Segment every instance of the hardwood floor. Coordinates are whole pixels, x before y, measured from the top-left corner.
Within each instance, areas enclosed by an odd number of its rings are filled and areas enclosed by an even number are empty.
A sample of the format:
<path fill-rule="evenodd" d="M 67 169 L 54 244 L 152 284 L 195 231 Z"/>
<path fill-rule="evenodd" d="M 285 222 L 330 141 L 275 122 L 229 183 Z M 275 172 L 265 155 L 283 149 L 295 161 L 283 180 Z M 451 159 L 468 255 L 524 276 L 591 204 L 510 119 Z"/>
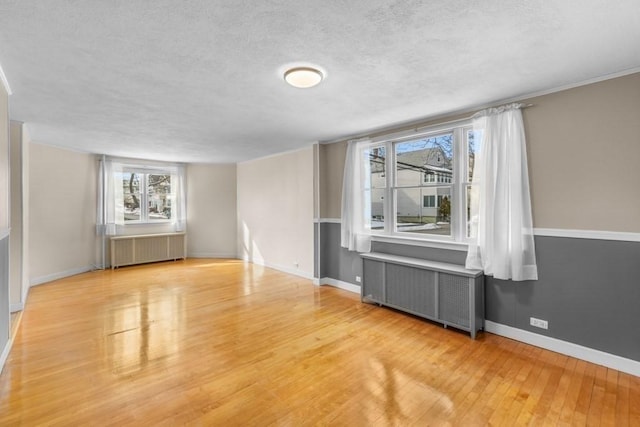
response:
<path fill-rule="evenodd" d="M 640 425 L 640 378 L 483 332 L 475 342 L 466 334 L 384 308 L 361 303 L 358 295 L 330 287 L 315 287 L 308 280 L 233 260 L 190 260 L 87 273 L 32 288 L 12 350 L 0 378 L 0 425 L 349 425 L 612 425 Z"/>

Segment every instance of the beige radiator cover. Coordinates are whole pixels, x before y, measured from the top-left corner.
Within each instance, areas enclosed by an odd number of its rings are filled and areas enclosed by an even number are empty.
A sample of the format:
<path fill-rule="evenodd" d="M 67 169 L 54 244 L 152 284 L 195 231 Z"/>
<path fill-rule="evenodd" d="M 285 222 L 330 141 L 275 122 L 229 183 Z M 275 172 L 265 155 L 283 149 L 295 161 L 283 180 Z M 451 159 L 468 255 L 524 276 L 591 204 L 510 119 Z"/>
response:
<path fill-rule="evenodd" d="M 122 266 L 186 258 L 186 233 L 163 233 L 159 234 L 133 235 L 110 237 L 111 248 L 111 269 Z"/>

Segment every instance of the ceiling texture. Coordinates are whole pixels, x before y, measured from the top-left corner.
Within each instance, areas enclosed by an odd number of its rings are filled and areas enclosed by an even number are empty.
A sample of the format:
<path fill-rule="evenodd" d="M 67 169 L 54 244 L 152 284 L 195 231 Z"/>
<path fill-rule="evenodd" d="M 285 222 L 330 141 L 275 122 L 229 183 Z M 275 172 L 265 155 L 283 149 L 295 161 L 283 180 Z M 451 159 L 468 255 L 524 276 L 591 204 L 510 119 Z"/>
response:
<path fill-rule="evenodd" d="M 13 93 L 10 99 L 11 119 L 26 122 L 34 142 L 94 153 L 159 160 L 223 163 L 247 160 L 404 123 L 447 114 L 618 73 L 640 71 L 640 0 L 524 0 L 406 0 L 402 1 L 364 0 L 255 0 L 111 0 L 0 0 L 0 62 Z M 297 89 L 284 84 L 283 74 L 289 65 L 318 65 L 327 73 L 324 81 L 313 89 Z"/>

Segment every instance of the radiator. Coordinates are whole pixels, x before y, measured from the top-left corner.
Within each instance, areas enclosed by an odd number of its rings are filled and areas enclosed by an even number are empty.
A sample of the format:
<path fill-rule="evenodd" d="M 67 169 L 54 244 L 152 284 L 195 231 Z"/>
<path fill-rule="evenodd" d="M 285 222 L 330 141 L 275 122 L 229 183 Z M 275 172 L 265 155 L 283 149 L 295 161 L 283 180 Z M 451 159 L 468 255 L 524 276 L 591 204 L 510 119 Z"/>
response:
<path fill-rule="evenodd" d="M 186 233 L 164 233 L 162 234 L 133 235 L 110 237 L 111 255 L 111 269 L 122 266 L 186 258 Z"/>

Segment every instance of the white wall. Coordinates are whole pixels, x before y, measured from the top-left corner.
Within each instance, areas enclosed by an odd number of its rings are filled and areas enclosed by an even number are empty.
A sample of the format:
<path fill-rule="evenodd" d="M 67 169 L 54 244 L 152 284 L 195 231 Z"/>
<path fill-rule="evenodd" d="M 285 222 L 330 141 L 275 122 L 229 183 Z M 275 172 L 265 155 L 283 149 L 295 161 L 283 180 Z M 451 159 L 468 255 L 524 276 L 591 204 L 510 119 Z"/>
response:
<path fill-rule="evenodd" d="M 9 106 L 9 96 L 4 86 L 0 82 L 0 232 L 6 233 L 10 227 L 10 184 L 9 182 L 10 178 L 9 143 L 10 137 Z"/>
<path fill-rule="evenodd" d="M 11 345 L 10 337 L 9 288 L 9 212 L 10 207 L 9 202 L 10 185 L 9 180 L 9 106 L 8 101 L 9 95 L 8 90 L 4 85 L 0 83 L 0 373 L 8 355 Z M 0 75 L 4 75 L 0 66 Z"/>
<path fill-rule="evenodd" d="M 625 76 L 546 95 L 523 101 L 534 105 L 523 111 L 527 144 L 534 227 L 541 228 L 596 230 L 640 233 L 640 198 L 638 194 L 640 146 L 640 72 Z"/>
<path fill-rule="evenodd" d="M 238 247 L 240 258 L 306 277 L 313 278 L 313 208 L 314 204 L 313 161 L 313 147 L 241 163 L 237 165 Z"/>
<path fill-rule="evenodd" d="M 11 176 L 10 182 L 11 186 L 10 194 L 11 208 L 10 266 L 10 287 L 9 291 L 11 308 L 12 313 L 23 309 L 28 287 L 28 256 L 24 256 L 28 251 L 28 225 L 28 188 L 25 184 L 25 178 L 28 178 L 28 159 L 25 159 L 28 154 L 28 134 L 23 122 L 11 121 L 10 126 L 10 154 Z"/>
<path fill-rule="evenodd" d="M 97 242 L 95 225 L 96 219 L 97 170 L 98 164 L 95 155 L 75 152 L 34 143 L 29 147 L 30 174 L 29 181 L 29 233 L 30 283 L 37 284 L 77 273 L 90 270 L 95 261 L 95 250 Z"/>
<path fill-rule="evenodd" d="M 236 200 L 237 189 L 236 182 L 236 164 L 189 164 L 187 168 L 187 257 L 237 258 Z"/>
<path fill-rule="evenodd" d="M 22 123 L 22 172 L 21 176 L 22 180 L 22 189 L 23 193 L 22 200 L 22 222 L 23 226 L 22 235 L 22 267 L 21 302 L 23 305 L 26 303 L 28 290 L 30 285 L 30 256 L 29 245 L 30 237 L 29 220 L 30 216 L 29 193 L 29 189 L 30 163 L 29 158 L 31 139 L 27 124 Z"/>

